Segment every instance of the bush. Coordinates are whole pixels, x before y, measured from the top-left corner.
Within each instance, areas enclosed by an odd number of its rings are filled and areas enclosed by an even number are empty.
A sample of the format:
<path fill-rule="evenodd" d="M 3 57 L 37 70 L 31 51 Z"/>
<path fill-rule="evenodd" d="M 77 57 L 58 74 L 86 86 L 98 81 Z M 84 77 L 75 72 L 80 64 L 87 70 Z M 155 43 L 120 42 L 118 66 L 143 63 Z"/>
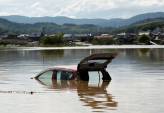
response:
<path fill-rule="evenodd" d="M 96 38 L 92 40 L 92 44 L 99 45 L 109 45 L 114 44 L 114 40 L 112 39 L 98 39 Z"/>
<path fill-rule="evenodd" d="M 138 43 L 142 43 L 149 44 L 150 42 L 150 37 L 146 35 L 141 35 L 143 36 L 140 36 L 138 41 L 140 42 Z"/>
<path fill-rule="evenodd" d="M 59 45 L 64 43 L 63 33 L 59 33 L 54 36 L 48 36 L 41 38 L 41 43 L 44 45 Z"/>

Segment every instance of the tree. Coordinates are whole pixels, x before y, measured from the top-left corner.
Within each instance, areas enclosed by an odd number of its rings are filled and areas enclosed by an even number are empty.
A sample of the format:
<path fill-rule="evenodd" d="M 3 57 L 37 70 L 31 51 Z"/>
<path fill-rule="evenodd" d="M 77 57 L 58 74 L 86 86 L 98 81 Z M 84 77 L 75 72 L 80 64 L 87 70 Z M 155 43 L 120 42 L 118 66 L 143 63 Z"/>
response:
<path fill-rule="evenodd" d="M 138 43 L 142 43 L 149 44 L 150 42 L 150 37 L 146 35 L 142 35 L 140 36 L 138 41 L 140 42 Z"/>
<path fill-rule="evenodd" d="M 59 45 L 64 43 L 63 33 L 59 33 L 53 36 L 48 36 L 41 38 L 41 41 L 40 42 L 44 45 Z"/>

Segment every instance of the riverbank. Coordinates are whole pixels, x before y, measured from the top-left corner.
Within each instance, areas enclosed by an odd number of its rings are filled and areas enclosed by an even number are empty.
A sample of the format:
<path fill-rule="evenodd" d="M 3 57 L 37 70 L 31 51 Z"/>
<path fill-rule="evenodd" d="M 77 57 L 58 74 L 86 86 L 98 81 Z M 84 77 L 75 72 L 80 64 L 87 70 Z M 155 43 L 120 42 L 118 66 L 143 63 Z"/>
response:
<path fill-rule="evenodd" d="M 164 48 L 164 45 L 91 45 L 89 46 L 77 46 L 71 47 L 69 46 L 65 47 L 67 46 L 63 47 L 16 47 L 18 46 L 12 47 L 1 47 L 0 45 L 1 50 L 3 48 L 13 49 L 24 50 L 51 50 L 66 49 L 130 49 L 145 48 L 151 48 L 149 49 L 154 48 Z"/>

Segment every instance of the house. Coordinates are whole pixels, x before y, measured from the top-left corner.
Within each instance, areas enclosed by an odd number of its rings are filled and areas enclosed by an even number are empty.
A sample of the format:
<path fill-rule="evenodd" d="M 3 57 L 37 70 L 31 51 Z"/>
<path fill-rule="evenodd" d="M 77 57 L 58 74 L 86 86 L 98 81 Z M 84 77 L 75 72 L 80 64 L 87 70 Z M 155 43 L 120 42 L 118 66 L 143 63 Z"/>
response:
<path fill-rule="evenodd" d="M 92 38 L 93 40 L 93 35 L 91 34 L 75 34 L 73 35 L 74 39 L 82 41 L 82 42 L 91 40 Z"/>
<path fill-rule="evenodd" d="M 16 39 L 18 35 L 14 34 L 10 34 L 5 38 L 10 39 Z"/>
<path fill-rule="evenodd" d="M 23 38 L 18 38 L 17 35 L 8 35 L 8 36 L 1 39 L 0 42 L 0 43 L 7 44 L 21 45 L 25 45 L 28 44 L 28 40 Z"/>
<path fill-rule="evenodd" d="M 116 35 L 118 38 L 125 38 L 126 37 L 126 33 L 124 32 L 122 33 L 120 33 Z"/>
<path fill-rule="evenodd" d="M 163 40 L 164 38 L 164 33 L 162 32 L 154 32 L 154 31 L 150 33 L 151 40 Z"/>
<path fill-rule="evenodd" d="M 164 40 L 164 33 L 160 33 L 156 34 L 152 33 L 151 36 L 152 36 L 152 40 Z"/>
<path fill-rule="evenodd" d="M 101 34 L 100 36 L 96 36 L 93 38 L 100 39 L 113 39 L 113 35 L 105 34 Z"/>
<path fill-rule="evenodd" d="M 0 39 L 7 38 L 9 36 L 5 34 L 4 35 L 0 35 Z"/>
<path fill-rule="evenodd" d="M 64 38 L 65 41 L 69 41 L 73 42 L 75 40 L 72 34 L 64 34 L 63 38 Z"/>
<path fill-rule="evenodd" d="M 120 33 L 115 36 L 116 43 L 121 44 L 133 44 L 137 42 L 135 42 L 137 38 L 137 34 L 133 33 Z"/>
<path fill-rule="evenodd" d="M 159 37 L 161 40 L 164 40 L 164 33 L 161 33 Z"/>
<path fill-rule="evenodd" d="M 137 34 L 140 36 L 145 35 L 149 36 L 150 35 L 150 31 L 142 31 Z"/>
<path fill-rule="evenodd" d="M 154 34 L 160 34 L 162 31 L 162 29 L 158 27 L 151 32 Z"/>
<path fill-rule="evenodd" d="M 63 38 L 64 36 L 64 40 L 69 41 L 75 42 L 82 41 L 83 42 L 84 41 L 88 41 L 92 39 L 93 38 L 92 34 L 64 34 Z"/>
<path fill-rule="evenodd" d="M 114 44 L 113 35 L 106 34 L 102 34 L 99 36 L 94 36 L 94 40 L 92 42 L 93 44 L 104 45 L 109 45 Z"/>
<path fill-rule="evenodd" d="M 29 38 L 29 34 L 21 34 L 16 37 L 19 38 L 28 39 Z"/>
<path fill-rule="evenodd" d="M 42 34 L 40 33 L 33 33 L 29 35 L 29 39 L 31 39 L 33 41 L 39 41 L 41 37 Z"/>

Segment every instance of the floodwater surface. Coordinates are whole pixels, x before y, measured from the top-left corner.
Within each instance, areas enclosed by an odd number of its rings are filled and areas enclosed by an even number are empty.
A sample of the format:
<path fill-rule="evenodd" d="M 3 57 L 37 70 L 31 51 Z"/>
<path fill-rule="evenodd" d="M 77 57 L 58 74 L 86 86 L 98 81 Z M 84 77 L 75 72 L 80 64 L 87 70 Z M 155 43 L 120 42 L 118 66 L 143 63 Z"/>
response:
<path fill-rule="evenodd" d="M 35 49 L 5 49 L 1 48 L 0 51 L 0 110 L 1 113 L 89 113 L 93 112 L 118 113 L 163 113 L 164 111 L 164 49 L 153 48 L 147 49 L 142 48 L 142 49 L 84 49 L 49 49 L 43 49 L 39 50 L 34 48 Z M 90 76 L 90 82 L 76 81 L 56 81 L 48 80 L 38 81 L 30 78 L 35 76 L 41 71 L 50 67 L 62 65 L 77 65 L 84 57 L 88 56 L 93 53 L 103 53 L 106 52 L 117 52 L 118 54 L 116 58 L 108 65 L 107 69 L 110 74 L 112 78 L 112 82 L 104 82 L 101 79 L 100 81 L 98 75 Z"/>

